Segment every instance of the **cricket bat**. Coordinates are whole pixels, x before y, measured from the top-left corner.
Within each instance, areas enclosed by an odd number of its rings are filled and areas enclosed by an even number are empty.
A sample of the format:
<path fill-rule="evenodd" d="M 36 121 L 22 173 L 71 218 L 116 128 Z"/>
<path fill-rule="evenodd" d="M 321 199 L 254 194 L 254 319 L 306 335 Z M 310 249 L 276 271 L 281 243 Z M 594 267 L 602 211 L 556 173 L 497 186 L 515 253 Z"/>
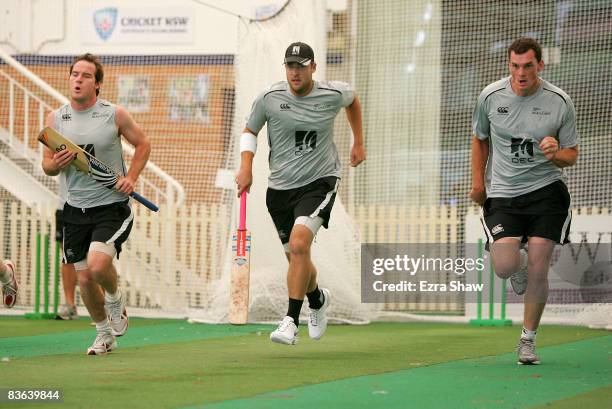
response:
<path fill-rule="evenodd" d="M 246 191 L 241 194 L 240 207 L 240 214 L 238 228 L 233 238 L 232 248 L 233 256 L 230 285 L 229 323 L 238 325 L 246 324 L 248 319 L 249 295 L 250 264 L 251 238 L 250 232 L 246 230 Z"/>
<path fill-rule="evenodd" d="M 89 175 L 93 179 L 109 189 L 114 189 L 119 176 L 117 172 L 109 166 L 100 161 L 92 155 L 50 127 L 46 127 L 38 134 L 38 140 L 52 151 L 57 152 L 67 149 L 74 154 L 74 159 L 72 163 L 78 170 Z M 156 212 L 160 209 L 156 205 L 134 191 L 130 196 L 152 211 Z"/>

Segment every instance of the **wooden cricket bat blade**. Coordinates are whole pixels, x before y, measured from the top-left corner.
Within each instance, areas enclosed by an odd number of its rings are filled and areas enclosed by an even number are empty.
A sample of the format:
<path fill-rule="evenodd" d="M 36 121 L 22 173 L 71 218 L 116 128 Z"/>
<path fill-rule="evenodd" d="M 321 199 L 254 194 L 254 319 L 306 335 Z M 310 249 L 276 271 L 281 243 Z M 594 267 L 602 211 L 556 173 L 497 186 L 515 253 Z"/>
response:
<path fill-rule="evenodd" d="M 248 319 L 249 295 L 250 265 L 251 237 L 250 232 L 245 230 L 238 230 L 233 238 L 233 251 L 234 255 L 232 265 L 230 284 L 230 293 L 229 314 L 228 319 L 231 324 L 242 325 L 247 323 Z"/>

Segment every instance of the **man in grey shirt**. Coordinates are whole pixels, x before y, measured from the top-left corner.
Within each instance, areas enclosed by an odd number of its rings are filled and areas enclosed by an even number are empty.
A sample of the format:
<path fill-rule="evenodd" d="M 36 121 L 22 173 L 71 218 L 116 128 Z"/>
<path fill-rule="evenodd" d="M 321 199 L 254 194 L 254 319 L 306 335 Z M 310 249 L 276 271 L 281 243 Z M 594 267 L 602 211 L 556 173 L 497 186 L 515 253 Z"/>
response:
<path fill-rule="evenodd" d="M 532 38 L 519 38 L 508 47 L 510 76 L 489 85 L 480 94 L 473 115 L 472 164 L 472 182 L 471 199 L 483 206 L 483 222 L 496 273 L 501 278 L 510 278 L 513 289 L 519 295 L 524 294 L 524 324 L 518 347 L 518 364 L 540 364 L 535 350 L 535 336 L 548 296 L 548 271 L 552 252 L 556 243 L 567 243 L 571 219 L 570 196 L 566 186 L 563 168 L 574 165 L 577 159 L 579 138 L 576 129 L 576 115 L 572 101 L 565 92 L 539 77 L 539 73 L 544 67 L 540 45 Z M 528 254 L 520 248 L 522 243 L 528 243 Z"/>
<path fill-rule="evenodd" d="M 267 122 L 268 144 L 270 148 L 269 161 L 270 172 L 266 203 L 289 261 L 287 277 L 289 304 L 287 314 L 270 337 L 273 342 L 291 345 L 297 342 L 300 310 L 306 295 L 309 303 L 309 337 L 319 340 L 326 330 L 327 323 L 325 312 L 330 303 L 330 292 L 317 286 L 317 273 L 310 256 L 310 248 L 314 237 L 321 226 L 327 227 L 341 174 L 339 157 L 333 139 L 333 123 L 341 108 L 345 108 L 354 137 L 354 141 L 350 156 L 352 166 L 357 166 L 366 158 L 362 132 L 361 109 L 358 98 L 348 84 L 340 82 L 321 82 L 311 79 L 316 67 L 313 49 L 305 43 L 295 42 L 286 49 L 284 61 L 287 81 L 278 82 L 260 94 L 254 102 L 241 141 L 241 165 L 236 180 L 239 196 L 250 188 L 252 181 L 252 163 L 256 148 L 256 135 Z"/>
<path fill-rule="evenodd" d="M 126 300 L 118 287 L 116 270 L 113 265 L 113 259 L 120 254 L 123 242 L 128 238 L 133 222 L 133 214 L 127 196 L 134 191 L 134 186 L 149 157 L 150 151 L 150 142 L 139 126 L 124 108 L 110 103 L 98 97 L 103 78 L 103 67 L 96 57 L 89 53 L 76 57 L 70 69 L 70 102 L 47 116 L 46 125 L 54 128 L 75 143 L 115 169 L 121 175 L 114 189 L 109 189 L 70 165 L 74 155 L 66 149 L 54 153 L 46 147 L 41 166 L 47 175 L 65 178 L 68 196 L 63 211 L 63 258 L 65 263 L 72 264 L 77 272 L 82 298 L 96 326 L 97 335 L 93 343 L 87 350 L 87 355 L 103 355 L 117 348 L 116 337 L 126 334 L 129 323 L 125 306 Z M 129 170 L 126 171 L 122 156 L 121 135 L 136 148 Z"/>

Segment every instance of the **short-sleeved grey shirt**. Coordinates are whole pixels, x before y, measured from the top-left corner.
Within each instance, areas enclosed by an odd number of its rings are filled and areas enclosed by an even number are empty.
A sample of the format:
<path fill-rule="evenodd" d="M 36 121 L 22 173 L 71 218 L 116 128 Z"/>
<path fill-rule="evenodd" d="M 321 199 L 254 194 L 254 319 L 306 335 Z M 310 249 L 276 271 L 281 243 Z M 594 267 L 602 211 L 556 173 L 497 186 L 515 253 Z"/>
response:
<path fill-rule="evenodd" d="M 545 157 L 538 145 L 545 136 L 554 136 L 559 142 L 559 148 L 575 147 L 579 142 L 576 126 L 575 108 L 570 98 L 565 92 L 546 81 L 542 80 L 539 89 L 532 95 L 526 97 L 516 96 L 511 87 L 510 76 L 487 86 L 479 96 L 473 115 L 472 127 L 474 135 L 481 140 L 489 139 L 489 156 L 486 173 L 486 188 L 488 197 L 515 197 L 539 189 L 565 177 L 564 172 Z"/>
<path fill-rule="evenodd" d="M 340 177 L 340 161 L 333 139 L 333 129 L 334 121 L 340 109 L 350 105 L 354 99 L 354 92 L 348 84 L 336 81 L 324 82 L 314 81 L 313 89 L 308 95 L 299 97 L 292 94 L 287 81 L 282 81 L 273 85 L 255 99 L 246 126 L 257 134 L 267 121 L 268 144 L 270 148 L 269 161 L 270 172 L 269 179 L 269 187 L 278 190 L 287 190 L 303 186 L 322 177 L 331 176 Z"/>

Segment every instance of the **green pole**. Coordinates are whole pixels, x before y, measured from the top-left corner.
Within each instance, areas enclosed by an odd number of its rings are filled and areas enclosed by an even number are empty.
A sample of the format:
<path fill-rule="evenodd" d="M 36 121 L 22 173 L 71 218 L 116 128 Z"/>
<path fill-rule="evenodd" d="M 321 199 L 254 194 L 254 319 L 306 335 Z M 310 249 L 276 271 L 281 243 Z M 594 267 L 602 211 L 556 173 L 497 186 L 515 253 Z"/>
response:
<path fill-rule="evenodd" d="M 44 235 L 44 257 L 43 261 L 44 273 L 43 291 L 44 291 L 43 295 L 44 299 L 44 315 L 48 314 L 49 310 L 49 280 L 50 276 L 49 255 L 49 239 L 48 235 Z"/>
<path fill-rule="evenodd" d="M 490 278 L 489 305 L 489 319 L 492 320 L 494 319 L 494 293 L 495 287 L 494 268 L 492 258 L 491 256 L 490 267 L 490 275 L 489 280 Z"/>
<path fill-rule="evenodd" d="M 506 290 L 507 280 L 503 278 L 502 282 L 501 287 L 502 294 L 501 292 L 501 320 L 505 320 L 506 318 Z"/>
<path fill-rule="evenodd" d="M 55 245 L 55 251 L 54 286 L 54 292 L 53 313 L 54 317 L 57 316 L 58 310 L 59 297 L 60 265 L 60 242 L 56 240 Z"/>
<path fill-rule="evenodd" d="M 40 285 L 41 265 L 40 261 L 41 253 L 41 237 L 40 233 L 37 233 L 36 238 L 36 250 L 35 273 L 35 314 L 38 314 L 40 311 Z"/>

